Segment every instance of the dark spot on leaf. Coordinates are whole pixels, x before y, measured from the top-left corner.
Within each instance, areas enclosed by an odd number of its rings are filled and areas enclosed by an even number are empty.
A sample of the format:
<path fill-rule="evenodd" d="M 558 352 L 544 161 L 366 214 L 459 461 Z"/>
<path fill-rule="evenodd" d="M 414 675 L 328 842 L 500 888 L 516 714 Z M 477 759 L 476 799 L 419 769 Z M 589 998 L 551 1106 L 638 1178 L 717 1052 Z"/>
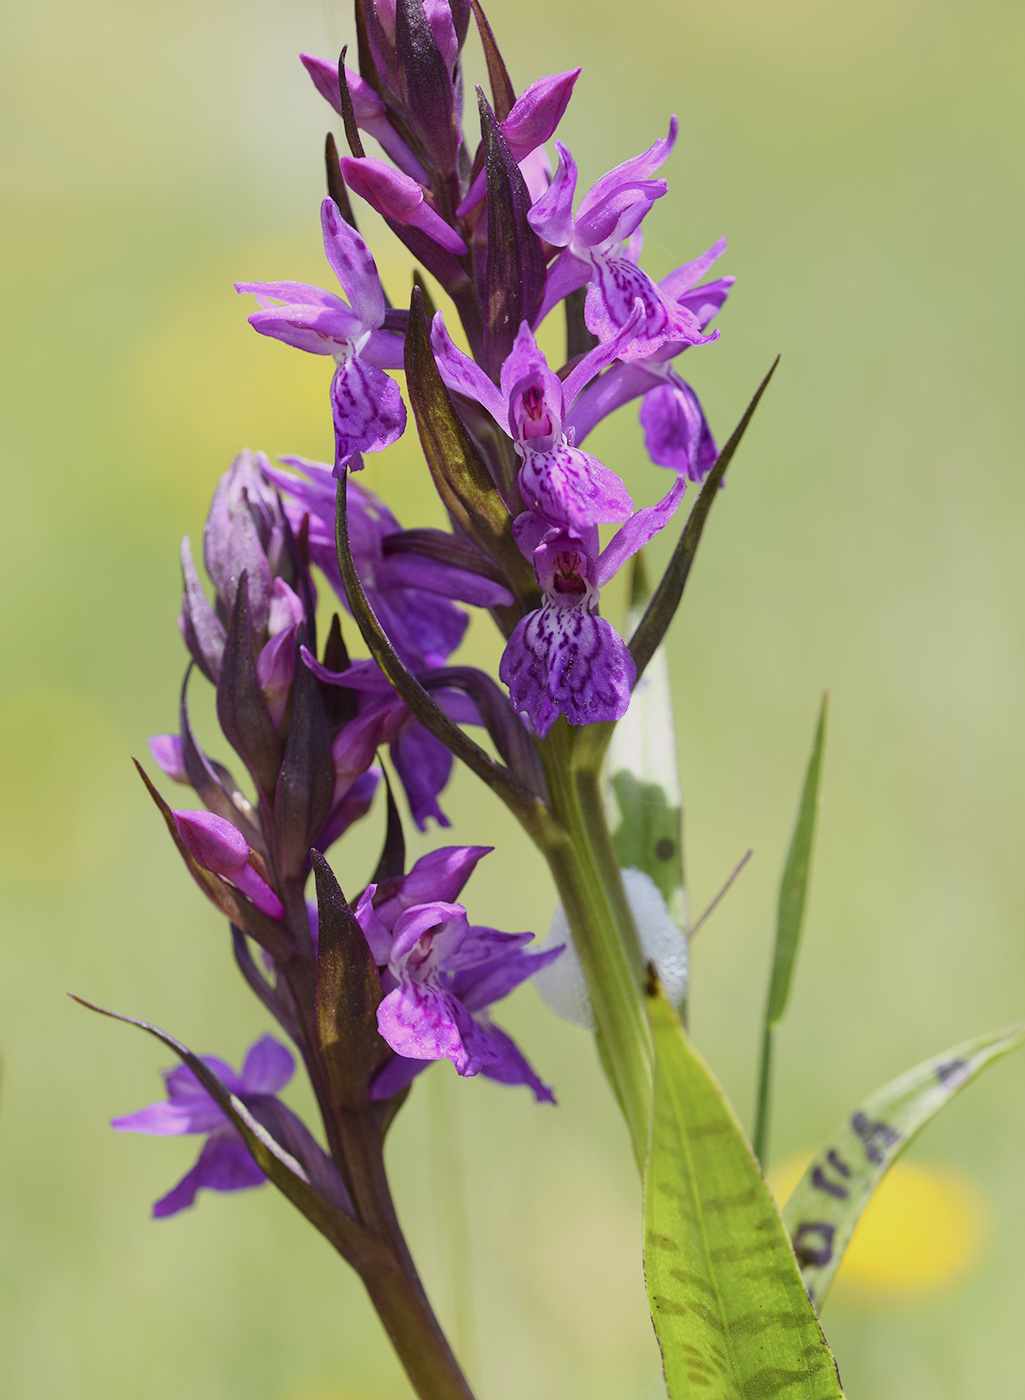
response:
<path fill-rule="evenodd" d="M 782 1312 L 760 1311 L 744 1314 L 729 1323 L 729 1332 L 734 1336 L 755 1335 L 771 1327 L 777 1329 L 795 1329 L 810 1323 L 814 1324 L 814 1318 L 809 1316 L 799 1317 L 792 1312 Z"/>
<path fill-rule="evenodd" d="M 685 1286 L 699 1289 L 712 1297 L 716 1297 L 716 1291 L 713 1285 L 697 1274 L 678 1268 L 672 1268 L 669 1272 L 673 1278 Z"/>
<path fill-rule="evenodd" d="M 692 1301 L 690 1305 L 695 1314 L 701 1318 L 706 1324 L 721 1335 L 725 1335 L 726 1328 L 724 1323 L 718 1315 L 702 1304 Z"/>
<path fill-rule="evenodd" d="M 841 1200 L 846 1199 L 849 1195 L 848 1189 L 844 1186 L 828 1179 L 820 1166 L 816 1166 L 811 1177 L 811 1184 L 815 1188 Z"/>
<path fill-rule="evenodd" d="M 874 1165 L 881 1165 L 884 1160 L 884 1150 L 900 1143 L 901 1135 L 883 1121 L 870 1122 L 864 1113 L 858 1111 L 851 1118 L 851 1127 L 861 1140 L 866 1156 Z"/>
<path fill-rule="evenodd" d="M 653 1296 L 653 1303 L 656 1310 L 671 1316 L 685 1316 L 687 1310 L 685 1306 L 674 1300 L 658 1296 Z"/>
<path fill-rule="evenodd" d="M 754 1188 L 749 1188 L 748 1190 L 729 1196 L 710 1198 L 701 1203 L 706 1211 L 723 1211 L 737 1209 L 755 1203 L 758 1197 Z"/>
<path fill-rule="evenodd" d="M 959 1059 L 953 1060 L 936 1066 L 935 1071 L 936 1078 L 945 1087 L 955 1088 L 966 1080 L 970 1072 L 970 1067 L 968 1063 Z"/>
<path fill-rule="evenodd" d="M 796 1370 L 774 1367 L 766 1368 L 742 1382 L 742 1393 L 746 1400 L 762 1400 L 766 1397 L 771 1397 L 788 1387 L 809 1380 L 823 1366 L 809 1367 Z"/>
<path fill-rule="evenodd" d="M 676 852 L 676 844 L 671 838 L 663 837 L 656 844 L 655 849 L 655 853 L 658 859 L 665 861 L 672 859 Z"/>
<path fill-rule="evenodd" d="M 823 1267 L 829 1263 L 833 1256 L 833 1243 L 835 1235 L 835 1226 L 828 1222 L 802 1222 L 793 1236 L 793 1245 L 795 1256 L 800 1264 Z"/>
<path fill-rule="evenodd" d="M 648 1239 L 651 1245 L 669 1252 L 677 1252 L 679 1247 L 675 1240 L 669 1236 L 661 1233 L 649 1232 Z"/>

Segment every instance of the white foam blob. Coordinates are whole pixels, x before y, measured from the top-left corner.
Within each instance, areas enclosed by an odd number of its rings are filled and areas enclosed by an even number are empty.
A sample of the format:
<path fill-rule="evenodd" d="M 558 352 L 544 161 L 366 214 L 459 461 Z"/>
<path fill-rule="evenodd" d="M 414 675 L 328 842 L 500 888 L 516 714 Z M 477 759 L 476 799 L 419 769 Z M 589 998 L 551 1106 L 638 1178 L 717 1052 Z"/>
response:
<path fill-rule="evenodd" d="M 677 1005 L 686 993 L 688 977 L 688 944 L 685 936 L 669 914 L 662 894 L 650 876 L 635 867 L 621 871 L 625 891 L 638 931 L 645 958 L 653 962 L 668 999 Z M 556 908 L 543 950 L 565 944 L 563 954 L 533 976 L 532 981 L 546 1005 L 560 1017 L 590 1030 L 595 1030 L 595 1021 L 584 976 L 561 903 Z"/>

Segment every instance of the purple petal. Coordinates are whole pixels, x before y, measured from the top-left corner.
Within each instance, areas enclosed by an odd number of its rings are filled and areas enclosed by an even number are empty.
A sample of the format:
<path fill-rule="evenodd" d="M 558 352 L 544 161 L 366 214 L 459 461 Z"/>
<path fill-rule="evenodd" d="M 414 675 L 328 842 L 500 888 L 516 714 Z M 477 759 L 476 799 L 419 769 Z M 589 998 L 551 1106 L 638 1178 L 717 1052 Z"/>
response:
<path fill-rule="evenodd" d="M 442 313 L 438 311 L 433 318 L 431 332 L 431 343 L 442 378 L 448 387 L 480 403 L 498 423 L 504 426 L 508 412 L 506 399 L 482 369 L 467 355 L 454 344 L 446 329 Z"/>
<path fill-rule="evenodd" d="M 281 728 L 295 674 L 296 642 L 299 627 L 293 626 L 274 636 L 261 648 L 256 661 L 257 679 L 275 727 Z"/>
<path fill-rule="evenodd" d="M 354 908 L 354 914 L 365 936 L 372 955 L 377 965 L 382 968 L 389 962 L 392 942 L 390 924 L 386 925 L 373 902 L 377 889 L 376 884 L 371 884 L 361 894 Z"/>
<path fill-rule="evenodd" d="M 636 670 L 627 646 L 608 622 L 584 609 L 549 605 L 521 619 L 508 642 L 500 666 L 499 676 L 509 688 L 512 705 L 529 717 L 538 736 L 544 738 L 561 713 L 573 725 L 620 719 L 627 709 Z"/>
<path fill-rule="evenodd" d="M 231 880 L 262 912 L 275 919 L 284 919 L 284 909 L 277 895 L 256 871 L 248 863 L 230 876 Z"/>
<path fill-rule="evenodd" d="M 188 1067 L 184 1065 L 179 1065 L 165 1072 L 163 1076 L 170 1100 L 176 1104 L 193 1106 L 203 1104 L 216 1106 L 207 1091 Z M 200 1056 L 203 1063 L 217 1076 L 230 1092 L 237 1093 L 241 1087 L 239 1077 L 231 1066 L 217 1056 Z"/>
<path fill-rule="evenodd" d="M 158 735 L 149 737 L 147 743 L 154 760 L 163 771 L 176 782 L 187 785 L 189 781 L 184 762 L 182 742 L 178 735 Z"/>
<path fill-rule="evenodd" d="M 387 927 L 391 928 L 402 911 L 415 905 L 437 900 L 454 903 L 482 857 L 490 853 L 494 847 L 472 846 L 451 846 L 439 848 L 418 859 L 402 881 L 399 890 L 387 900 L 380 904 L 377 911 Z"/>
<path fill-rule="evenodd" d="M 323 826 L 311 844 L 322 853 L 358 820 L 367 814 L 372 805 L 380 777 L 380 769 L 373 769 L 359 776 L 343 798 L 334 804 Z"/>
<path fill-rule="evenodd" d="M 668 341 L 694 345 L 708 343 L 718 337 L 718 331 L 706 336 L 702 334 L 694 317 L 685 309 L 667 302 L 648 274 L 624 257 L 596 257 L 594 277 L 588 290 L 585 306 L 585 324 L 601 340 L 611 339 L 631 320 L 638 300 L 643 304 L 644 318 L 633 341 L 619 347 L 619 359 L 630 360 L 647 357 Z"/>
<path fill-rule="evenodd" d="M 663 499 L 653 506 L 643 508 L 635 513 L 616 534 L 599 557 L 596 580 L 599 587 L 604 585 L 627 560 L 662 530 L 676 512 L 685 490 L 687 480 L 680 475 Z"/>
<path fill-rule="evenodd" d="M 264 1035 L 252 1046 L 246 1056 L 240 1077 L 242 1092 L 249 1094 L 275 1094 L 287 1085 L 294 1073 L 295 1063 L 292 1054 L 270 1035 Z"/>
<path fill-rule="evenodd" d="M 204 1105 L 190 1106 L 163 1101 L 148 1106 L 132 1114 L 110 1119 L 111 1127 L 115 1130 L 162 1136 L 210 1132 L 221 1126 L 227 1121 L 225 1115 L 208 1096 Z"/>
<path fill-rule="evenodd" d="M 369 1096 L 372 1102 L 384 1101 L 405 1090 L 428 1066 L 430 1061 L 412 1059 L 399 1055 L 394 1055 L 388 1058 L 371 1082 Z"/>
<path fill-rule="evenodd" d="M 697 395 L 688 384 L 674 376 L 673 381 L 651 390 L 644 398 L 640 413 L 640 420 L 649 454 L 656 464 L 676 471 L 697 482 L 702 481 L 716 461 L 717 449 Z"/>
<path fill-rule="evenodd" d="M 548 269 L 543 299 L 537 315 L 534 321 L 535 326 L 540 324 L 553 308 L 572 292 L 586 285 L 591 278 L 592 270 L 590 262 L 581 258 L 569 249 L 565 247 Z"/>
<path fill-rule="evenodd" d="M 676 300 L 683 294 L 695 287 L 706 273 L 727 250 L 727 240 L 723 237 L 697 258 L 673 271 L 660 281 L 659 286 L 668 299 Z"/>
<path fill-rule="evenodd" d="M 539 1102 L 555 1103 L 556 1099 L 551 1088 L 543 1083 L 510 1037 L 496 1026 L 490 1024 L 487 1029 L 490 1047 L 498 1058 L 492 1063 L 484 1066 L 482 1071 L 486 1077 L 510 1086 L 524 1085 L 530 1088 Z"/>
<path fill-rule="evenodd" d="M 410 215 L 404 222 L 424 233 L 442 248 L 458 257 L 468 253 L 469 249 L 461 235 L 441 218 L 431 205 L 424 200 Z"/>
<path fill-rule="evenodd" d="M 555 246 L 564 247 L 570 243 L 573 235 L 573 219 L 572 204 L 577 182 L 577 166 L 569 150 L 560 142 L 556 141 L 555 145 L 559 155 L 559 162 L 554 179 L 546 194 L 532 207 L 527 216 L 528 222 L 538 235 Z"/>
<path fill-rule="evenodd" d="M 560 947 L 533 954 L 515 950 L 471 970 L 460 972 L 455 981 L 455 992 L 471 1012 L 479 1011 L 510 994 L 515 988 L 561 956 L 564 948 Z"/>
<path fill-rule="evenodd" d="M 617 363 L 599 379 L 591 383 L 574 399 L 567 416 L 567 431 L 572 432 L 574 444 L 579 447 L 597 424 L 627 402 L 648 392 L 664 382 L 662 374 L 651 369 L 647 361 L 635 361 L 627 364 Z"/>
<path fill-rule="evenodd" d="M 451 753 L 444 744 L 415 721 L 411 721 L 390 745 L 390 754 L 397 773 L 404 787 L 414 821 L 420 831 L 425 830 L 428 819 L 433 818 L 443 828 L 451 824 L 438 805 L 438 796 L 449 780 L 453 762 Z"/>
<path fill-rule="evenodd" d="M 376 265 L 364 240 L 342 217 L 333 199 L 327 198 L 322 203 L 321 214 L 325 254 L 363 329 L 376 329 L 384 322 L 385 303 Z"/>
<path fill-rule="evenodd" d="M 487 1063 L 492 1063 L 497 1057 L 485 1034 L 470 1015 L 447 990 L 435 983 L 407 983 L 401 985 L 384 998 L 377 1010 L 378 1027 L 382 1036 L 396 1053 L 412 1059 L 427 1060 L 446 1058 L 452 1061 L 458 1073 L 465 1076 L 475 1075 Z"/>
<path fill-rule="evenodd" d="M 453 958 L 458 959 L 458 952 L 469 933 L 465 908 L 460 904 L 436 900 L 416 905 L 403 911 L 395 922 L 389 956 L 389 969 L 398 978 L 409 977 L 417 981 L 429 980 L 429 974 L 449 965 Z"/>
<path fill-rule="evenodd" d="M 387 558 L 378 575 L 378 580 L 389 587 L 414 588 L 481 607 L 491 607 L 513 604 L 513 594 L 504 586 L 489 578 L 438 560 L 412 554 L 396 554 Z"/>
<path fill-rule="evenodd" d="M 301 600 L 292 588 L 281 577 L 275 577 L 273 581 L 272 592 L 267 625 L 269 634 L 273 636 L 305 621 L 305 609 Z"/>
<path fill-rule="evenodd" d="M 233 1129 L 212 1135 L 204 1145 L 195 1166 L 168 1194 L 156 1202 L 153 1208 L 153 1215 L 158 1218 L 164 1218 L 192 1205 L 198 1190 L 204 1187 L 214 1190 L 227 1192 L 262 1185 L 266 1178 L 250 1155 L 240 1136 Z"/>
<path fill-rule="evenodd" d="M 565 524 L 582 530 L 595 523 L 616 522 L 628 519 L 633 509 L 632 501 L 619 477 L 590 454 L 563 443 L 548 453 L 525 451 L 519 477 L 519 487 L 525 503 L 554 524 Z"/>
<path fill-rule="evenodd" d="M 306 53 L 300 53 L 300 59 L 320 95 L 330 104 L 338 115 L 342 115 L 342 109 L 339 85 L 339 71 L 338 64 Z"/>
<path fill-rule="evenodd" d="M 520 94 L 500 127 L 517 162 L 551 138 L 563 116 L 581 71 L 579 67 L 563 73 L 539 78 Z"/>
<path fill-rule="evenodd" d="M 200 865 L 216 874 L 234 877 L 248 862 L 251 847 L 233 824 L 212 812 L 197 811 L 172 811 L 178 833 L 189 852 Z"/>
<path fill-rule="evenodd" d="M 678 125 L 675 115 L 671 118 L 667 137 L 656 141 L 643 153 L 622 163 L 597 181 L 585 195 L 581 201 L 577 216 L 578 232 L 581 223 L 593 223 L 597 225 L 602 207 L 612 200 L 622 188 L 648 181 L 672 151 L 677 135 Z"/>
<path fill-rule="evenodd" d="M 336 465 L 344 464 L 357 452 L 381 451 L 399 439 L 406 426 L 406 410 L 397 383 L 382 371 L 355 356 L 338 365 L 331 386 L 336 448 Z"/>
<path fill-rule="evenodd" d="M 722 308 L 736 279 L 730 275 L 699 286 L 692 290 L 683 292 L 677 299 L 678 305 L 693 315 L 700 329 L 704 330 Z"/>

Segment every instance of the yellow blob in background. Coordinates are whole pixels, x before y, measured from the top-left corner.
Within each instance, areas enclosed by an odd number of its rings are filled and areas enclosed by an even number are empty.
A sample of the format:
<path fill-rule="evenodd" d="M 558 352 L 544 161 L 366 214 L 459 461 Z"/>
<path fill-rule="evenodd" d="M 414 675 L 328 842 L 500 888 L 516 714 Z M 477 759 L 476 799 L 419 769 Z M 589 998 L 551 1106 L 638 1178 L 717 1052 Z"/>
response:
<path fill-rule="evenodd" d="M 859 1221 L 838 1271 L 831 1295 L 846 1302 L 878 1306 L 926 1301 L 963 1280 L 979 1264 L 991 1237 L 991 1208 L 976 1183 L 965 1173 L 946 1164 L 899 1160 L 889 1170 Z M 788 1199 L 812 1159 L 812 1153 L 801 1153 L 784 1160 L 769 1172 L 769 1184 L 781 1205 Z"/>

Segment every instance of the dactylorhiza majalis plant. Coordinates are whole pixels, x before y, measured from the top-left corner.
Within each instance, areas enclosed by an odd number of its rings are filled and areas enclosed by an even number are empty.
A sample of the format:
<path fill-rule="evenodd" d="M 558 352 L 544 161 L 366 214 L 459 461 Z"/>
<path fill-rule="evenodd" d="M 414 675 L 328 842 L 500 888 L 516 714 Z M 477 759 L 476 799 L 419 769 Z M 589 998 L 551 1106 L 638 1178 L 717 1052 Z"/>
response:
<path fill-rule="evenodd" d="M 302 55 L 313 84 L 339 115 L 350 154 L 326 138 L 327 192 L 319 213 L 332 290 L 293 281 L 241 283 L 257 332 L 332 361 L 333 463 L 241 452 L 217 485 L 201 544 L 208 589 L 186 538 L 180 630 L 189 654 L 176 733 L 151 740 L 153 762 L 204 805 L 173 809 L 141 773 L 191 876 L 228 921 L 237 967 L 279 1029 L 254 1043 L 238 1072 L 144 1023 L 182 1062 L 166 1075 L 166 1100 L 113 1120 L 120 1131 L 201 1136 L 196 1165 L 153 1206 L 162 1217 L 192 1206 L 200 1190 L 234 1191 L 271 1181 L 359 1274 L 417 1394 L 431 1400 L 472 1395 L 426 1296 L 397 1218 L 384 1166 L 384 1137 L 421 1071 L 440 1058 L 551 1102 L 553 1093 L 491 1011 L 516 986 L 534 977 L 547 1002 L 591 1028 L 643 1177 L 645 1279 L 670 1397 L 823 1399 L 843 1392 L 816 1314 L 862 1210 L 897 1153 L 963 1084 L 1025 1037 L 1017 1025 L 926 1061 L 855 1109 L 823 1146 L 781 1216 L 763 1178 L 774 1033 L 786 1008 L 804 913 L 825 731 L 823 703 L 780 888 L 775 955 L 765 1014 L 754 1150 L 685 1030 L 689 937 L 675 749 L 662 644 L 725 475 L 773 369 L 721 450 L 677 361 L 710 345 L 733 278 L 713 275 L 724 239 L 656 283 L 641 266 L 643 218 L 669 188 L 659 172 L 677 141 L 677 125 L 578 197 L 574 156 L 555 136 L 581 70 L 541 77 L 517 94 L 477 0 L 355 0 L 357 67 Z M 514 814 L 549 863 L 559 904 L 549 941 L 474 924 L 465 889 L 487 847 L 441 845 L 407 868 L 398 788 L 418 829 L 449 824 L 440 804 L 456 758 L 470 768 Z M 359 481 L 365 454 L 385 451 L 411 428 L 397 369 L 449 530 L 404 524 Z M 668 474 L 661 500 L 638 510 L 618 475 L 583 446 L 598 422 L 635 399 L 650 460 Z M 412 255 L 414 288 L 408 308 L 391 305 L 355 218 L 351 196 L 372 206 Z M 378 869 L 365 889 L 354 888 L 333 845 L 370 813 L 380 787 L 387 821 Z M 194 670 L 215 688 L 218 722 L 248 781 L 197 745 L 187 699 Z M 487 610 L 505 642 L 498 676 L 452 661 L 469 622 L 467 608 Z M 473 133 L 464 132 L 461 53 L 473 20 L 484 50 L 491 96 L 478 89 Z M 674 520 L 686 495 L 694 498 L 664 576 L 649 589 L 640 551 Z M 321 1123 L 308 1127 L 279 1097 L 299 1058 L 310 1081 Z M 601 588 L 629 568 L 629 636 L 600 614 Z M 565 363 L 551 365 L 534 337 L 558 307 L 565 318 Z M 317 637 L 318 590 L 327 588 L 350 618 Z M 369 655 L 353 661 L 344 636 L 354 623 Z M 446 298 L 435 311 L 427 276 Z"/>

